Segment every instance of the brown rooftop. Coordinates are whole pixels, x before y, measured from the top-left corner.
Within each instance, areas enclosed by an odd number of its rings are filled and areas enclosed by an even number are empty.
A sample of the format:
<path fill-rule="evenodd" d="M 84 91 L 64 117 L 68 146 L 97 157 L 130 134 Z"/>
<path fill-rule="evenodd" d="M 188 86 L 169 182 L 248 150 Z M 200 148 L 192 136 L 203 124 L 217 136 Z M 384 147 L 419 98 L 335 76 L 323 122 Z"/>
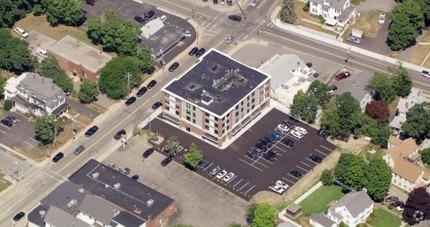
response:
<path fill-rule="evenodd" d="M 419 148 L 411 137 L 403 141 L 400 141 L 400 144 L 391 148 L 387 151 L 393 160 L 394 162 L 394 166 L 392 169 L 393 172 L 411 182 L 416 182 L 422 172 L 422 169 L 408 161 L 404 159 Z M 389 139 L 392 140 L 396 143 L 397 141 L 391 138 Z"/>

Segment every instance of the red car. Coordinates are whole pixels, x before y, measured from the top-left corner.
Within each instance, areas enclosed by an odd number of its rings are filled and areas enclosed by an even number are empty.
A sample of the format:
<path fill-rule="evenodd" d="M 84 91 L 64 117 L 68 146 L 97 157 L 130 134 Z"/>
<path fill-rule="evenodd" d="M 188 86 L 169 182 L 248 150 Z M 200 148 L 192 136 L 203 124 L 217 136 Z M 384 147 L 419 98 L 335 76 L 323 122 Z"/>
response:
<path fill-rule="evenodd" d="M 346 71 L 347 72 L 342 72 L 338 73 L 335 77 L 336 82 L 337 81 L 350 77 L 350 73 Z"/>

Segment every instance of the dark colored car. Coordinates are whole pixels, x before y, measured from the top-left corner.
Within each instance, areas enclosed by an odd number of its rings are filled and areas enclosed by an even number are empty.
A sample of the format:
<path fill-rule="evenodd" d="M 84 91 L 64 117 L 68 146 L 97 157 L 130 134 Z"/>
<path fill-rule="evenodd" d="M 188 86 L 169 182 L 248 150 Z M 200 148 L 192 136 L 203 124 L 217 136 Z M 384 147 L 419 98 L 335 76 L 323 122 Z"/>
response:
<path fill-rule="evenodd" d="M 13 123 L 14 124 L 18 123 L 17 122 L 17 119 L 13 116 L 11 115 L 7 115 L 5 119 Z"/>
<path fill-rule="evenodd" d="M 234 21 L 241 22 L 241 18 L 242 20 L 241 16 L 237 15 L 229 15 L 228 18 L 229 19 Z"/>
<path fill-rule="evenodd" d="M 289 147 L 293 147 L 295 144 L 296 143 L 292 140 L 288 138 L 284 139 L 282 141 L 285 145 Z"/>
<path fill-rule="evenodd" d="M 315 155 L 311 154 L 310 157 L 311 160 L 316 163 L 321 163 L 322 162 L 322 158 L 317 155 Z"/>
<path fill-rule="evenodd" d="M 152 106 L 152 109 L 156 110 L 158 108 L 162 106 L 162 103 L 159 101 L 155 102 Z"/>
<path fill-rule="evenodd" d="M 12 127 L 13 125 L 14 124 L 10 121 L 6 119 L 2 119 L 1 122 L 2 124 L 8 127 Z"/>
<path fill-rule="evenodd" d="M 81 153 L 85 150 L 85 147 L 83 145 L 79 145 L 74 151 L 75 156 L 76 155 L 79 155 Z"/>
<path fill-rule="evenodd" d="M 114 136 L 114 139 L 117 140 L 121 139 L 125 134 L 126 136 L 126 131 L 123 129 L 121 129 L 121 130 L 117 132 Z"/>
<path fill-rule="evenodd" d="M 265 151 L 269 148 L 268 147 L 264 142 L 260 141 L 256 143 L 255 146 L 257 148 L 261 150 Z"/>
<path fill-rule="evenodd" d="M 95 124 L 94 126 L 87 130 L 85 134 L 86 137 L 89 137 L 96 133 L 99 129 Z"/>
<path fill-rule="evenodd" d="M 385 202 L 390 203 L 395 203 L 399 201 L 399 198 L 396 196 L 389 196 L 385 198 Z"/>
<path fill-rule="evenodd" d="M 302 173 L 297 170 L 291 170 L 290 174 L 295 177 L 298 178 L 300 178 L 304 175 Z"/>
<path fill-rule="evenodd" d="M 134 19 L 135 21 L 142 24 L 145 23 L 145 19 L 143 17 L 139 16 L 135 16 Z"/>
<path fill-rule="evenodd" d="M 148 83 L 147 88 L 148 89 L 150 89 L 154 87 L 157 83 L 157 81 L 156 80 L 152 80 Z"/>
<path fill-rule="evenodd" d="M 179 63 L 178 62 L 174 62 L 168 69 L 169 72 L 173 72 L 175 70 L 179 67 Z"/>
<path fill-rule="evenodd" d="M 263 155 L 263 156 L 266 160 L 273 161 L 274 161 L 276 156 L 277 156 L 277 152 L 273 150 L 269 150 L 268 152 Z"/>
<path fill-rule="evenodd" d="M 232 0 L 226 0 L 228 6 L 232 6 L 233 4 Z"/>
<path fill-rule="evenodd" d="M 350 77 L 350 73 L 348 72 L 342 72 L 338 73 L 335 77 L 336 82 L 337 81 Z"/>
<path fill-rule="evenodd" d="M 145 20 L 147 20 L 151 18 L 155 15 L 155 12 L 152 10 L 149 11 L 145 13 L 144 12 L 144 16 Z"/>
<path fill-rule="evenodd" d="M 96 1 L 97 0 L 86 0 L 86 4 L 91 5 L 89 6 L 94 6 L 94 5 Z"/>
<path fill-rule="evenodd" d="M 161 161 L 161 166 L 167 166 L 172 160 L 172 158 L 171 157 L 167 157 Z"/>
<path fill-rule="evenodd" d="M 209 160 L 203 159 L 205 160 L 202 160 L 199 164 L 197 168 L 201 170 L 205 170 L 208 166 L 209 167 L 210 164 L 212 164 Z"/>
<path fill-rule="evenodd" d="M 25 213 L 21 211 L 22 212 L 17 213 L 13 218 L 13 221 L 17 222 L 18 221 L 24 217 L 25 215 Z"/>
<path fill-rule="evenodd" d="M 142 154 L 143 158 L 147 158 L 154 152 L 154 148 L 149 148 Z"/>
<path fill-rule="evenodd" d="M 330 135 L 329 134 L 326 130 L 322 129 L 319 129 L 318 132 L 319 135 L 325 138 L 326 138 Z"/>
<path fill-rule="evenodd" d="M 219 3 L 218 0 L 213 0 L 213 4 L 216 5 Z"/>
<path fill-rule="evenodd" d="M 61 152 L 57 153 L 52 159 L 52 160 L 55 164 L 56 163 L 61 160 L 64 156 L 65 155 Z"/>
<path fill-rule="evenodd" d="M 133 180 L 137 181 L 139 178 L 139 176 L 138 175 L 134 175 L 130 178 Z"/>
<path fill-rule="evenodd" d="M 255 149 L 255 147 L 252 148 L 252 149 L 247 152 L 247 156 L 252 159 L 256 160 L 258 157 L 258 153 L 257 149 L 259 148 Z"/>
<path fill-rule="evenodd" d="M 199 48 L 197 47 L 193 47 L 195 48 L 192 48 L 188 54 L 190 55 L 188 56 L 193 56 L 194 55 L 198 52 Z"/>
<path fill-rule="evenodd" d="M 148 90 L 147 87 L 143 87 L 141 88 L 140 88 L 136 94 L 137 97 L 140 97 L 144 95 L 147 91 Z"/>
<path fill-rule="evenodd" d="M 205 52 L 206 50 L 204 48 L 200 48 L 195 55 L 197 57 L 198 57 L 202 56 Z"/>
<path fill-rule="evenodd" d="M 132 96 L 134 97 L 130 97 L 130 98 L 126 100 L 125 105 L 128 106 L 132 105 L 136 100 L 136 97 Z"/>

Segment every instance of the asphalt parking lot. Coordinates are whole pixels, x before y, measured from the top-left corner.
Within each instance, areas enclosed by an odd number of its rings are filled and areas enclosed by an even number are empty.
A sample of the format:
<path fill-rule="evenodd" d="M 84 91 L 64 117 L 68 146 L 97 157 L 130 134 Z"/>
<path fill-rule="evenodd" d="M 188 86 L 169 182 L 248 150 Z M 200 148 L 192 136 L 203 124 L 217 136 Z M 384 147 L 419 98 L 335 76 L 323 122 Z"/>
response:
<path fill-rule="evenodd" d="M 0 143 L 5 145 L 11 148 L 17 146 L 22 148 L 26 150 L 30 150 L 37 146 L 38 142 L 34 138 L 35 134 L 34 127 L 34 123 L 25 117 L 19 114 L 15 113 L 7 113 L 15 117 L 17 121 L 12 127 L 8 127 L 0 123 Z"/>
<path fill-rule="evenodd" d="M 300 180 L 298 178 L 291 175 L 290 171 L 294 169 L 300 172 L 304 175 L 313 169 L 317 164 L 309 159 L 310 154 L 317 155 L 323 159 L 337 147 L 330 143 L 324 138 L 317 134 L 317 130 L 307 125 L 297 121 L 295 125 L 305 128 L 308 132 L 300 141 L 289 134 L 284 135 L 282 139 L 275 143 L 272 149 L 276 150 L 278 154 L 273 162 L 259 156 L 256 160 L 247 157 L 246 152 L 254 146 L 260 138 L 264 137 L 280 123 L 290 116 L 276 109 L 273 109 L 268 113 L 227 148 L 223 150 L 218 149 L 166 123 L 159 119 L 153 120 L 151 124 L 152 131 L 157 132 L 163 135 L 167 138 L 174 135 L 186 149 L 193 141 L 203 153 L 205 158 L 212 162 L 207 168 L 202 171 L 198 171 L 198 173 L 235 194 L 247 200 L 251 199 L 253 195 L 262 190 L 269 190 L 268 186 L 279 180 L 285 181 L 290 187 Z M 210 174 L 210 171 L 217 166 L 228 172 L 233 172 L 235 175 L 231 180 L 225 181 Z M 295 141 L 295 146 L 291 148 L 287 147 L 281 142 L 283 138 L 288 138 Z M 180 157 L 176 159 L 181 161 Z"/>
<path fill-rule="evenodd" d="M 134 20 L 134 16 L 141 16 L 150 10 L 156 12 L 152 19 L 165 15 L 168 17 L 165 23 L 165 27 L 160 29 L 159 31 L 154 34 L 147 40 L 143 38 L 142 42 L 146 44 L 153 52 L 157 53 L 161 48 L 165 52 L 162 59 L 167 63 L 169 62 L 179 54 L 189 47 L 196 39 L 196 32 L 192 25 L 184 19 L 160 10 L 153 6 L 147 4 L 143 4 L 130 0 L 97 0 L 94 6 L 84 5 L 83 8 L 86 12 L 87 18 L 103 15 L 106 9 L 111 9 L 122 19 Z M 189 30 L 191 37 L 186 37 L 177 43 L 177 37 L 172 34 L 177 33 L 182 33 Z M 177 44 L 169 48 L 173 43 L 176 43 Z"/>

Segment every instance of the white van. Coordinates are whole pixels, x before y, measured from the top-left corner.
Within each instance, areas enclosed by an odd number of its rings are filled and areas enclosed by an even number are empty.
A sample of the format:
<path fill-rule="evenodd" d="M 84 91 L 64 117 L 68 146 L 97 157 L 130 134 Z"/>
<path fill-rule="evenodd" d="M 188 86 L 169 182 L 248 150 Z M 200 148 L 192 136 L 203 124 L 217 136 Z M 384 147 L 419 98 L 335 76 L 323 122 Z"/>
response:
<path fill-rule="evenodd" d="M 40 49 L 40 48 L 36 50 L 36 53 L 41 56 L 43 57 L 47 57 L 48 56 L 48 52 L 46 50 L 42 49 Z"/>

